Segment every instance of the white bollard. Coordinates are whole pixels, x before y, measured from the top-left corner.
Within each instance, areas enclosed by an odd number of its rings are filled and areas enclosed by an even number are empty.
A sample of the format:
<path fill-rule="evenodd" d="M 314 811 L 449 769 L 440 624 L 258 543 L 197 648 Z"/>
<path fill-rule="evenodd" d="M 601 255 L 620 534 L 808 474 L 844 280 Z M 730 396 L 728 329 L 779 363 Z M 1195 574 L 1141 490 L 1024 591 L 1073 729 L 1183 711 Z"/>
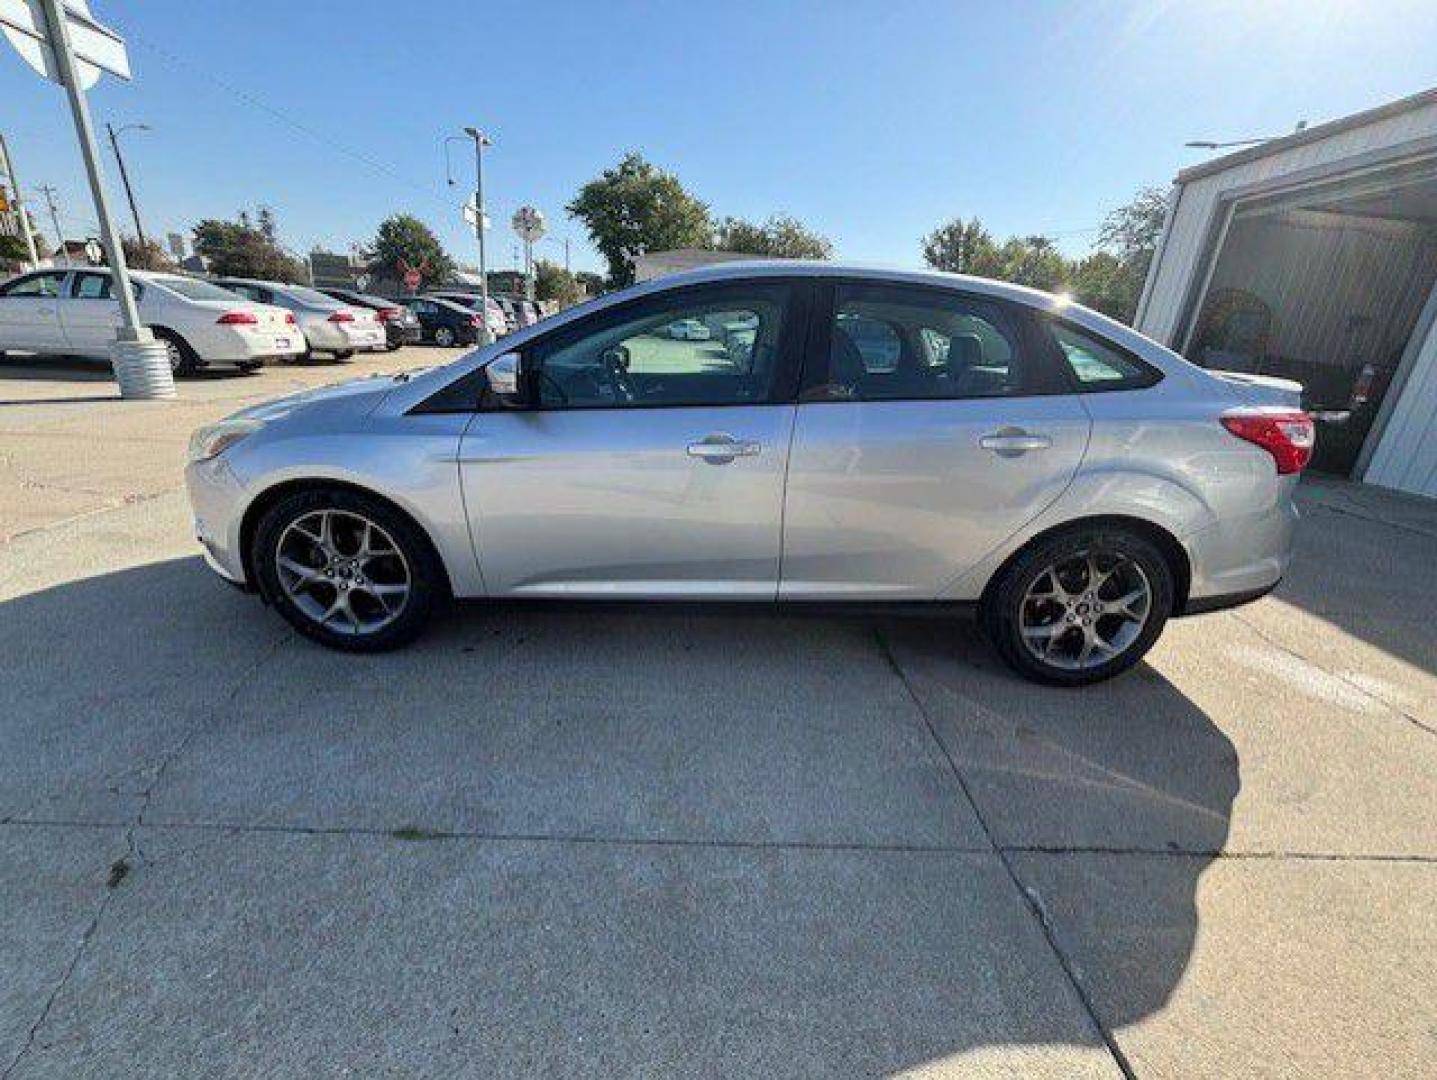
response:
<path fill-rule="evenodd" d="M 175 398 L 176 392 L 166 343 L 155 339 L 149 329 L 142 329 L 138 340 L 125 340 L 126 330 L 120 329 L 121 337 L 110 345 L 112 367 L 122 398 L 142 400 Z"/>

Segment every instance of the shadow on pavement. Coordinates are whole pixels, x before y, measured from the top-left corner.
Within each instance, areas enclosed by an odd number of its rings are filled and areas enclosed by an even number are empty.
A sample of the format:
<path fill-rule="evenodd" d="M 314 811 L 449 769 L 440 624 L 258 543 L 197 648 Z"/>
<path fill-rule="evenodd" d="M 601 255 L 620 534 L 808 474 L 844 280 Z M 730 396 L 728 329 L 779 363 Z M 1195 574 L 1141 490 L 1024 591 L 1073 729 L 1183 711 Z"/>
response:
<path fill-rule="evenodd" d="M 1429 615 L 1437 606 L 1437 507 L 1429 501 L 1324 478 L 1303 484 L 1298 498 L 1304 517 L 1298 528 L 1294 560 L 1274 596 L 1332 624 L 1347 633 L 1432 674 L 1437 674 L 1437 623 Z"/>
<path fill-rule="evenodd" d="M 945 1061 L 957 1071 L 1002 1047 L 1064 1047 L 1077 1058 L 1025 1057 L 1027 1075 L 1104 1075 L 1111 1064 L 1041 933 L 986 840 L 1003 849 L 1059 942 L 1100 942 L 1101 969 L 1076 972 L 1110 1031 L 1160 1010 L 1182 977 L 1194 947 L 1198 877 L 1224 842 L 1239 775 L 1234 747 L 1213 722 L 1151 667 L 1079 693 L 1033 687 L 1006 673 L 967 626 L 929 620 L 886 622 L 727 609 L 714 614 L 460 609 L 408 652 L 381 657 L 340 656 L 288 636 L 276 617 L 187 558 L 98 575 L 0 603 L 0 644 L 9 665 L 0 697 L 0 752 L 16 785 L 0 819 L 128 821 L 145 806 L 155 864 L 132 871 L 106 917 L 121 929 L 98 939 L 54 1010 L 53 1054 L 159 1074 L 158 1055 L 219 1067 L 240 1039 L 279 1075 L 340 1068 L 458 1071 L 480 1059 L 496 1073 L 883 1074 Z M 864 822 L 880 816 L 898 829 L 965 807 L 950 760 L 983 819 L 977 842 L 870 842 Z M 1068 855 L 1095 850 L 1150 851 L 1173 856 L 1120 880 Z M 809 843 L 802 832 L 831 822 L 854 831 L 852 842 Z M 405 843 L 403 823 L 470 830 Z M 612 812 L 637 841 L 584 832 Z M 352 829 L 346 814 L 383 813 L 394 799 L 386 828 Z M 462 1009 L 465 1023 L 437 1041 L 431 1018 Z M 227 834 L 200 821 L 274 831 Z M 222 969 L 228 978 L 201 984 L 196 973 Z M 718 776 L 715 792 L 684 790 Z"/>

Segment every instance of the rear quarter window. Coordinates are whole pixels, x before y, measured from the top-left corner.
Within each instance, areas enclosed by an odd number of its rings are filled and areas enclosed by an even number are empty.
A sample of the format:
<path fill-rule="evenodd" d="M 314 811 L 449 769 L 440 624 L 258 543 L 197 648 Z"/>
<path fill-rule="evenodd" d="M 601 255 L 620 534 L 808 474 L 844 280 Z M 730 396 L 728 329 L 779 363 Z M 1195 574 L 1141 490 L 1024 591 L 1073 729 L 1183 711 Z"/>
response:
<path fill-rule="evenodd" d="M 1128 351 L 1092 333 L 1065 322 L 1050 319 L 1043 321 L 1075 389 L 1080 392 L 1096 392 L 1150 388 L 1162 379 L 1162 372 Z"/>

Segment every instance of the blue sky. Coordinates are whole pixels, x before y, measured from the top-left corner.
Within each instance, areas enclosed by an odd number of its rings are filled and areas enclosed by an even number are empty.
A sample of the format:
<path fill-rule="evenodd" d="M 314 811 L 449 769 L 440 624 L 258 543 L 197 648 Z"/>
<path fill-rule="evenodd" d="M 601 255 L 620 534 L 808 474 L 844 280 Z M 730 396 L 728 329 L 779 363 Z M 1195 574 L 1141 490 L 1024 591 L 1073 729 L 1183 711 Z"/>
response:
<path fill-rule="evenodd" d="M 1046 232 L 1071 252 L 1085 251 L 1103 214 L 1145 184 L 1166 184 L 1178 168 L 1204 158 L 1183 142 L 1282 133 L 1304 118 L 1316 123 L 1437 85 L 1437 26 L 1429 0 L 1097 0 L 985 3 L 890 0 L 508 3 L 93 0 L 95 13 L 128 37 L 136 79 L 129 85 L 106 79 L 91 95 L 97 122 L 148 122 L 155 130 L 124 137 L 148 232 L 156 235 L 263 201 L 276 208 L 284 241 L 301 252 L 318 243 L 339 251 L 370 236 L 386 214 L 405 209 L 430 222 L 456 257 L 472 263 L 477 252 L 457 213 L 465 191 L 445 186 L 441 137 L 474 122 L 495 134 L 485 166 L 492 220 L 490 265 L 511 266 L 517 242 L 507 226 L 514 207 L 528 201 L 549 215 L 553 236 L 573 235 L 575 268 L 600 268 L 600 261 L 561 210 L 578 186 L 633 148 L 674 172 L 719 215 L 793 214 L 833 239 L 842 258 L 916 265 L 921 235 L 952 215 L 978 216 L 997 234 Z M 25 185 L 54 184 L 71 234 L 91 231 L 93 221 L 64 97 L 9 53 L 0 62 L 0 120 Z M 473 164 L 456 143 L 456 175 L 470 184 Z M 560 247 L 545 242 L 539 253 L 561 259 Z"/>

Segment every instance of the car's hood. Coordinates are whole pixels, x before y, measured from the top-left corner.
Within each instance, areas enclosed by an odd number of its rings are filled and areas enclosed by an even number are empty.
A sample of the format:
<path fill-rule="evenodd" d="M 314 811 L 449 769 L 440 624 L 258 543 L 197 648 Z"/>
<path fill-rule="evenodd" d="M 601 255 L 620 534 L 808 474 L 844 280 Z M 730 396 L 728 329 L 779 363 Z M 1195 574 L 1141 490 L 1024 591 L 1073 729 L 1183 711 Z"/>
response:
<path fill-rule="evenodd" d="M 249 419 L 268 422 L 282 418 L 298 410 L 322 404 L 344 404 L 360 411 L 367 411 L 379 402 L 396 384 L 394 376 L 377 374 L 306 390 L 248 408 L 234 414 L 228 419 Z"/>

